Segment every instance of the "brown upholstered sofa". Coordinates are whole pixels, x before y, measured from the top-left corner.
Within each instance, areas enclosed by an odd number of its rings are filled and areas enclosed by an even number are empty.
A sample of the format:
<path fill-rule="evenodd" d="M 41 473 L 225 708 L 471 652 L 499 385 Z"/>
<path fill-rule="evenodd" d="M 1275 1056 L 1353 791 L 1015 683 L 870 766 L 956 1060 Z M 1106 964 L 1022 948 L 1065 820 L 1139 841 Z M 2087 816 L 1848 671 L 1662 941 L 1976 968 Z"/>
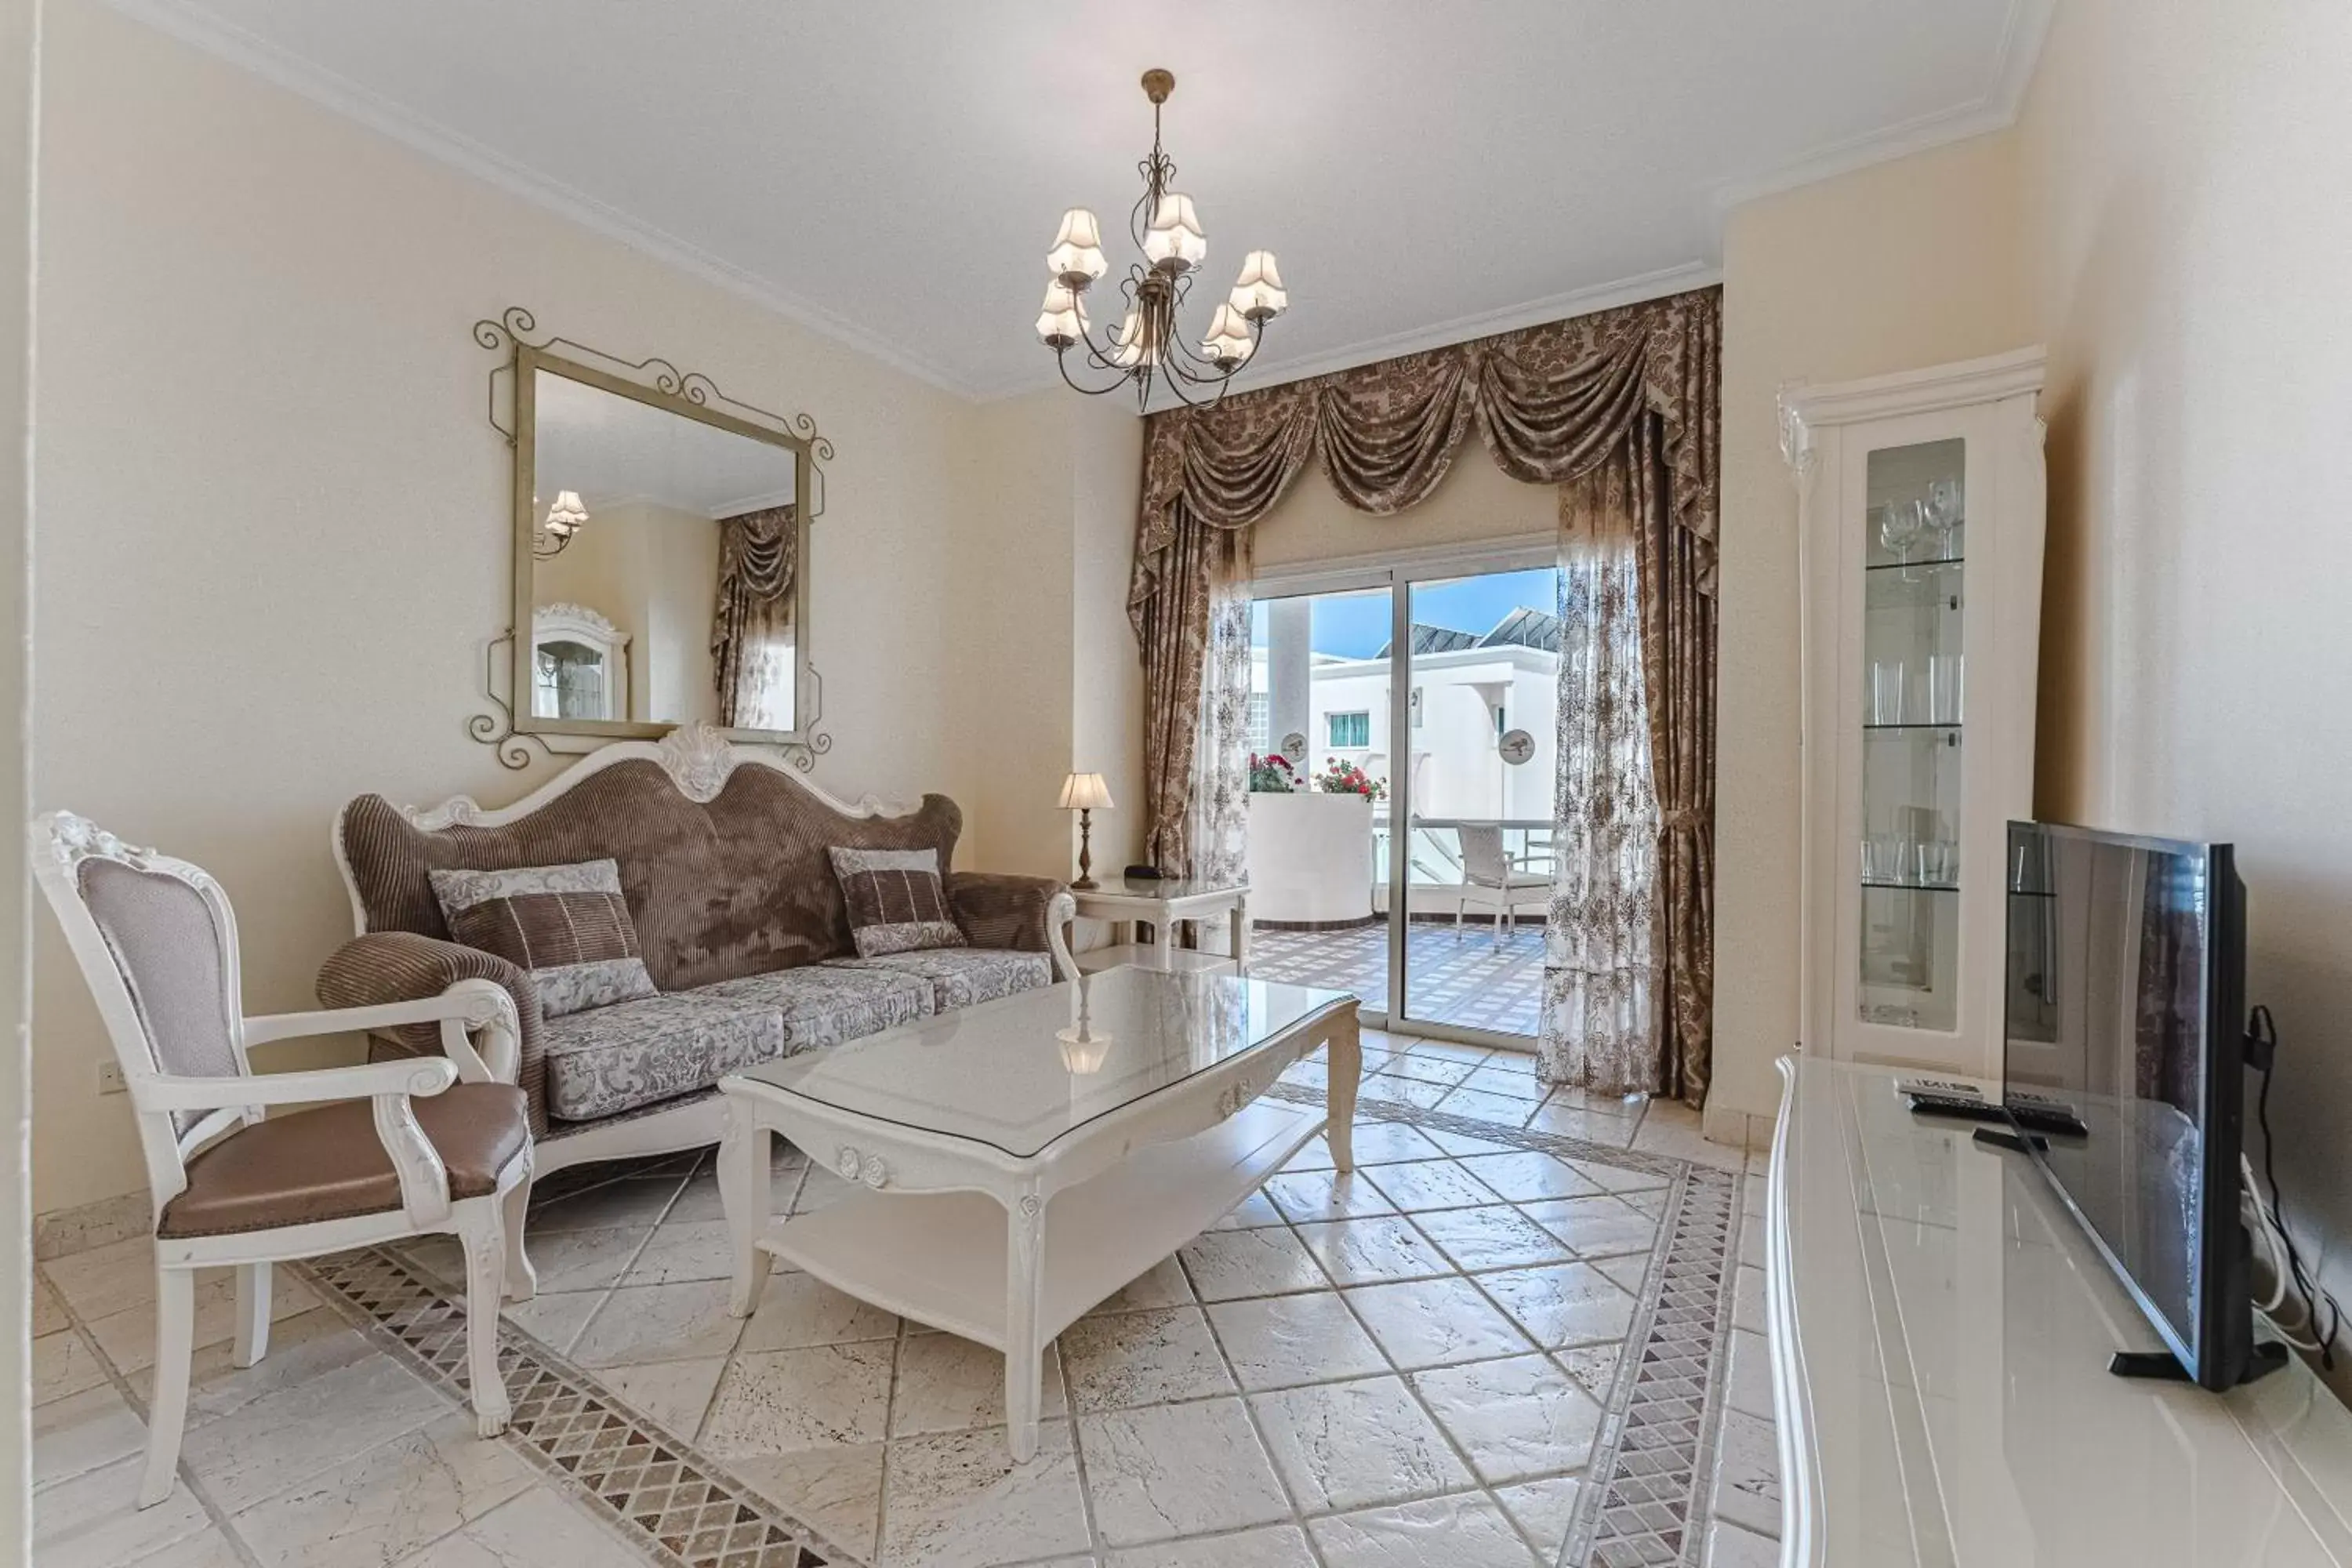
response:
<path fill-rule="evenodd" d="M 493 813 L 462 796 L 431 811 L 406 810 L 374 794 L 351 801 L 336 820 L 335 845 L 360 934 L 330 957 L 317 982 L 320 1000 L 338 1007 L 432 996 L 466 979 L 490 979 L 513 994 L 520 1018 L 520 1083 L 528 1095 L 541 1174 L 585 1161 L 696 1147 L 717 1140 L 722 1126 L 714 1085 L 728 1073 L 1072 975 L 1064 933 L 1075 910 L 1065 887 L 1051 879 L 951 871 L 961 816 L 952 801 L 932 794 L 909 812 L 836 802 L 789 773 L 769 753 L 729 745 L 715 731 L 695 725 L 656 742 L 625 742 L 601 749 L 518 805 Z M 623 895 L 659 996 L 545 1018 L 528 973 L 502 957 L 453 942 L 428 879 L 434 868 L 493 869 L 612 858 L 618 863 Z M 936 849 L 965 947 L 857 958 L 829 847 Z M 373 1055 L 438 1053 L 438 1035 L 425 1027 L 372 1041 Z"/>

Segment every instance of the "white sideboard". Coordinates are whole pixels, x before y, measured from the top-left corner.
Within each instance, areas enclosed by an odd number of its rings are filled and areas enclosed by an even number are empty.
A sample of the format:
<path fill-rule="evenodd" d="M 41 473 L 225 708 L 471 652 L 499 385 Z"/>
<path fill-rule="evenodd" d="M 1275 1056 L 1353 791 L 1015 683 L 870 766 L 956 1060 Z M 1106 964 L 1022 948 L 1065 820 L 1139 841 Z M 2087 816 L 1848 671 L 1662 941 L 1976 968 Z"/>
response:
<path fill-rule="evenodd" d="M 2158 1350 L 2158 1341 L 2028 1159 L 1975 1146 L 1968 1124 L 1915 1119 L 1895 1089 L 1895 1071 L 1807 1056 L 1788 1058 L 1766 1206 L 1767 1294 L 1784 1497 L 1783 1568 L 2300 1568 L 2352 1564 L 2352 1417 L 2301 1362 L 2221 1396 L 2189 1385 L 2126 1381 L 2105 1370 L 2115 1349 Z"/>

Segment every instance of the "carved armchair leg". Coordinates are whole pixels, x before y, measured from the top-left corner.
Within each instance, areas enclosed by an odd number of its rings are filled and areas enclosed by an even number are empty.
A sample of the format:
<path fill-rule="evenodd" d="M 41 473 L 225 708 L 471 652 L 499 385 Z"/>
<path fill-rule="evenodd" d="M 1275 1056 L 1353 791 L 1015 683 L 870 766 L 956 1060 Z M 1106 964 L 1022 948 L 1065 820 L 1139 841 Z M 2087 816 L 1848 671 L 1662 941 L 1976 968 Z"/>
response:
<path fill-rule="evenodd" d="M 467 1262 L 468 1376 L 478 1436 L 488 1438 L 503 1433 L 511 1416 L 512 1405 L 499 1367 L 498 1341 L 507 1250 L 503 1208 L 496 1199 L 479 1202 L 470 1221 L 459 1231 Z"/>

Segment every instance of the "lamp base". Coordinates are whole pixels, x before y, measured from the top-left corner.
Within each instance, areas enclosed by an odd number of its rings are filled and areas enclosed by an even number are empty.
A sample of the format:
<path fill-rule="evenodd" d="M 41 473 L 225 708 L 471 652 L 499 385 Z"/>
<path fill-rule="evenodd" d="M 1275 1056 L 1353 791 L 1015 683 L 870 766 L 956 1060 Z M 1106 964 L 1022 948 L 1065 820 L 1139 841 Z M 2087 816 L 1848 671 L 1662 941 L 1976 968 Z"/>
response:
<path fill-rule="evenodd" d="M 1079 815 L 1081 832 L 1081 846 L 1078 861 L 1078 877 L 1068 885 L 1075 891 L 1096 890 L 1099 885 L 1091 876 L 1090 840 L 1090 809 L 1081 808 Z"/>
<path fill-rule="evenodd" d="M 1100 885 L 1097 880 L 1089 877 L 1080 877 L 1067 885 L 1073 891 L 1087 891 L 1098 889 Z"/>

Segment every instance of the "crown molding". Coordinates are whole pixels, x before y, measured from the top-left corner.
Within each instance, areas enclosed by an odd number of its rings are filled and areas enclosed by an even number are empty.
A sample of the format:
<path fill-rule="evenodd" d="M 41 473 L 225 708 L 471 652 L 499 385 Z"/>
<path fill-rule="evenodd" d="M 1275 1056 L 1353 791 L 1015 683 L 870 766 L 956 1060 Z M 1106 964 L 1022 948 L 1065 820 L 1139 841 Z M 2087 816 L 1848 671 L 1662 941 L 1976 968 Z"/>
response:
<path fill-rule="evenodd" d="M 415 153 L 460 171 L 946 392 L 971 400 L 983 394 L 936 365 L 902 351 L 847 318 L 474 141 L 425 119 L 360 85 L 275 46 L 193 5 L 167 4 L 161 0 L 105 0 L 111 8 L 177 40 L 378 132 Z"/>
<path fill-rule="evenodd" d="M 1840 142 L 1762 174 L 1720 184 L 1711 192 L 1712 226 L 1719 250 L 1722 218 L 1735 206 L 1877 164 L 2002 130 L 2015 124 L 2039 59 L 2057 0 L 2010 0 L 1988 91 L 1974 101 L 1907 121 Z"/>

